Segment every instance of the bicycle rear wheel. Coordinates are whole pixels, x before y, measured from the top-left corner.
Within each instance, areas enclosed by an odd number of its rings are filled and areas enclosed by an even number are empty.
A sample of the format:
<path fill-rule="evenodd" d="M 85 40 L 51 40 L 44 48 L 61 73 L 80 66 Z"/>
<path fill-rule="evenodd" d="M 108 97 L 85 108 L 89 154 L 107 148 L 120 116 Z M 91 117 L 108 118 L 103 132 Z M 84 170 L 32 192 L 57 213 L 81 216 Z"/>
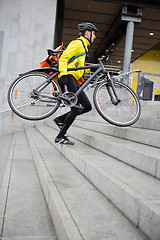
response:
<path fill-rule="evenodd" d="M 122 83 L 117 81 L 113 82 L 118 98 L 120 101 L 116 104 L 113 103 L 109 94 L 108 89 L 108 87 L 111 94 L 115 99 L 115 96 L 111 87 L 108 81 L 104 81 L 97 85 L 96 87 L 93 94 L 93 98 L 94 104 L 98 112 L 102 117 L 103 118 L 110 123 L 117 126 L 124 127 L 129 126 L 133 124 L 139 119 L 141 111 L 140 103 L 138 98 L 134 91 L 129 87 L 126 85 Z"/>
<path fill-rule="evenodd" d="M 62 93 L 59 85 L 56 80 L 52 79 L 52 83 L 50 82 L 47 86 L 47 80 L 50 76 L 44 73 L 40 72 L 35 72 L 33 73 L 29 73 L 22 75 L 15 80 L 11 85 L 9 88 L 8 93 L 8 101 L 9 105 L 14 113 L 18 115 L 20 117 L 29 120 L 39 120 L 47 118 L 57 110 L 60 104 L 60 100 L 55 100 L 54 101 L 53 96 L 57 96 Z M 42 84 L 40 92 L 39 90 L 40 95 L 36 95 L 34 91 L 33 90 L 40 86 Z M 43 88 L 44 85 L 44 90 Z"/>

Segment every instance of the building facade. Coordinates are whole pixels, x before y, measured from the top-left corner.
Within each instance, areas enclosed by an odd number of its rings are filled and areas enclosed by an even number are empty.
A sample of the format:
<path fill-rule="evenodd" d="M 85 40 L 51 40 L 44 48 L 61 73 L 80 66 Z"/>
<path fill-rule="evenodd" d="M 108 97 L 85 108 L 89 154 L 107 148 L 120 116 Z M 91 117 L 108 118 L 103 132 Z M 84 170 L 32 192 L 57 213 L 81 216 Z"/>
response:
<path fill-rule="evenodd" d="M 55 22 L 56 16 L 56 12 L 57 0 L 0 0 L 0 14 L 1 18 L 0 25 L 0 137 L 1 135 L 13 132 L 17 128 L 23 128 L 27 123 L 27 125 L 32 123 L 19 118 L 10 111 L 6 112 L 3 111 L 9 109 L 7 98 L 7 94 L 9 86 L 14 79 L 17 78 L 18 74 L 35 68 L 39 68 L 40 62 L 44 59 L 47 54 L 46 49 L 54 47 Z"/>

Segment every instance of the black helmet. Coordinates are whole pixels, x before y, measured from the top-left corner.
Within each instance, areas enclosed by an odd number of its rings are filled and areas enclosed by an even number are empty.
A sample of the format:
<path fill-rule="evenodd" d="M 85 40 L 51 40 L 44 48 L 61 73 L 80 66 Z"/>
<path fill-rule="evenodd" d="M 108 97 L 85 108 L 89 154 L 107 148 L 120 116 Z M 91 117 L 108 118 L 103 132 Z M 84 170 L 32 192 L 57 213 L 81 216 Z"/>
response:
<path fill-rule="evenodd" d="M 78 24 L 78 28 L 80 32 L 85 32 L 86 30 L 93 31 L 97 32 L 98 30 L 92 23 L 86 22 L 84 23 Z"/>

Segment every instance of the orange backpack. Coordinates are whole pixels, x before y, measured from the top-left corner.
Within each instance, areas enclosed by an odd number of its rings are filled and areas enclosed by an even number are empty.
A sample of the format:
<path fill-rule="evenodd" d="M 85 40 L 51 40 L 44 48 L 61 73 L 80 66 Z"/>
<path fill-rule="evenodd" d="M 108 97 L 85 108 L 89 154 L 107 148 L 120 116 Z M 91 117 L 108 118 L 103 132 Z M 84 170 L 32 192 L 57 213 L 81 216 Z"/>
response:
<path fill-rule="evenodd" d="M 51 65 L 54 66 L 54 64 L 57 64 L 60 57 L 60 54 L 56 55 L 58 56 L 49 56 L 44 60 L 40 63 L 40 68 L 51 67 Z M 77 81 L 79 85 L 82 85 L 83 81 L 84 83 L 84 78 L 82 77 L 78 80 Z M 60 46 L 55 49 L 56 50 L 62 50 L 63 46 L 63 42 Z M 54 73 L 52 72 L 50 72 L 49 74 L 51 77 Z M 58 83 L 58 76 L 55 77 L 55 78 Z"/>
<path fill-rule="evenodd" d="M 44 60 L 40 63 L 40 68 L 44 68 L 53 66 L 54 68 L 54 63 L 56 66 L 60 57 L 60 54 L 56 55 L 58 56 L 50 56 L 50 55 Z M 56 50 L 62 50 L 63 46 L 63 42 L 60 46 L 55 49 Z M 51 77 L 54 73 L 52 72 L 50 72 L 49 74 Z M 55 77 L 56 81 L 58 81 L 58 77 Z"/>

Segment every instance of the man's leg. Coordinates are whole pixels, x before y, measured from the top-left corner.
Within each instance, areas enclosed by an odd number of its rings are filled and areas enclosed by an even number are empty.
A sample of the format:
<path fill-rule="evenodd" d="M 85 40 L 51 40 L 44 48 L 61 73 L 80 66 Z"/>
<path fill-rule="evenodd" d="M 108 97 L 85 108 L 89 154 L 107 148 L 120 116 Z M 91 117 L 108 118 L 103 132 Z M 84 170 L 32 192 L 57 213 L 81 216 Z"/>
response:
<path fill-rule="evenodd" d="M 55 140 L 57 142 L 59 142 L 59 139 L 62 139 L 65 135 L 68 129 L 72 124 L 77 116 L 86 112 L 90 111 L 92 108 L 89 100 L 85 93 L 82 91 L 78 97 L 78 104 L 81 104 L 83 108 L 81 109 L 74 107 L 71 108 L 71 111 L 63 115 L 62 115 L 55 119 L 63 122 L 63 126 L 62 126 L 60 131 L 58 135 Z M 68 75 L 68 81 L 67 88 L 68 86 L 68 91 L 72 92 L 76 92 L 78 90 L 79 86 L 76 80 L 72 75 Z"/>

